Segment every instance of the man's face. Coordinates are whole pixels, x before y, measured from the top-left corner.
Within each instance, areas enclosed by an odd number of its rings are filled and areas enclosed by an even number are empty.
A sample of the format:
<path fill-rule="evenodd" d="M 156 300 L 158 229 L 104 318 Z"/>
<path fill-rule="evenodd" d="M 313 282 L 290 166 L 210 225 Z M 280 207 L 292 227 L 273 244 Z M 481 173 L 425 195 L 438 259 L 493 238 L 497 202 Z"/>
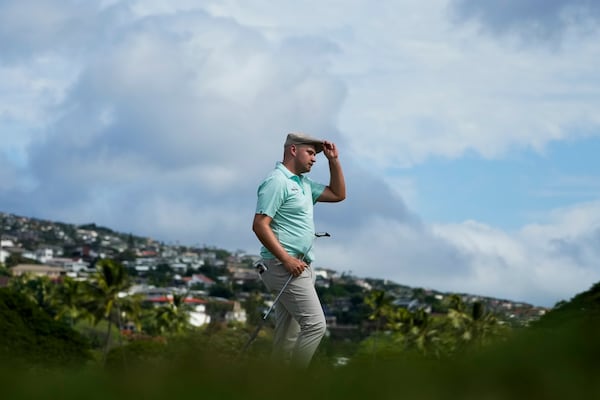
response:
<path fill-rule="evenodd" d="M 313 165 L 316 161 L 316 156 L 317 154 L 314 145 L 296 145 L 296 153 L 295 157 L 297 169 L 299 173 L 305 173 L 310 171 Z"/>

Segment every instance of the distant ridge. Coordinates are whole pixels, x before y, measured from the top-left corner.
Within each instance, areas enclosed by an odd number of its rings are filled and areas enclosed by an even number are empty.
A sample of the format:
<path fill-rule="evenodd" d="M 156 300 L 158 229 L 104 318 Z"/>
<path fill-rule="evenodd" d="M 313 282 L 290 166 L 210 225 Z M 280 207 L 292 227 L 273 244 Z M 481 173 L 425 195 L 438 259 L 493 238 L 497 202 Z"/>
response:
<path fill-rule="evenodd" d="M 64 223 L 50 220 L 16 215 L 0 211 L 0 222 L 1 234 L 15 235 L 18 231 L 23 243 L 30 245 L 41 244 L 65 245 L 65 238 L 56 236 L 53 229 L 48 229 L 48 225 L 58 226 L 73 238 L 76 230 L 93 230 L 100 234 L 109 234 L 119 238 L 122 244 L 126 244 L 130 247 L 146 245 L 151 242 L 167 247 L 183 249 L 188 249 L 194 247 L 183 245 L 169 245 L 149 237 L 138 236 L 134 234 L 118 232 L 110 228 L 98 225 L 92 222 L 81 224 Z M 461 296 L 466 303 L 472 303 L 476 301 L 483 302 L 488 311 L 505 314 L 509 318 L 513 318 L 517 320 L 537 318 L 547 308 L 534 306 L 527 302 L 463 292 L 443 292 L 438 290 L 400 284 L 384 279 L 377 279 L 366 277 L 360 278 L 370 283 L 373 289 L 391 290 L 401 288 L 409 289 L 408 297 L 419 300 L 421 304 L 438 300 L 431 300 L 437 295 L 444 295 L 455 294 Z M 12 231 L 5 231 L 7 219 L 13 222 Z M 217 246 L 211 246 L 210 249 L 222 249 Z M 28 232 L 21 229 L 26 224 Z M 15 223 L 21 224 L 21 227 L 14 227 Z"/>
<path fill-rule="evenodd" d="M 550 311 L 533 324 L 534 327 L 543 328 L 553 328 L 582 323 L 590 323 L 600 327 L 600 281 L 592 286 L 589 290 L 580 293 L 574 296 L 571 300 L 560 302 Z"/>

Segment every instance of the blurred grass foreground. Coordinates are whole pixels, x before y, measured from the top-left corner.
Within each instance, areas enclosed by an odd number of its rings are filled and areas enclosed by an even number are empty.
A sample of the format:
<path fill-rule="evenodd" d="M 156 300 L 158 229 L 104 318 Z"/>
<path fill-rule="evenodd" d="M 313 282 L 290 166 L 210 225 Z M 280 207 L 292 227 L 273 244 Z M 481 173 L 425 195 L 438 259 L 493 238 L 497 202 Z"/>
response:
<path fill-rule="evenodd" d="M 383 331 L 357 350 L 346 364 L 336 366 L 323 350 L 308 371 L 270 363 L 268 359 L 270 340 L 268 331 L 261 334 L 248 353 L 239 354 L 248 336 L 249 328 L 215 326 L 183 335 L 130 338 L 104 353 L 99 344 L 93 347 L 85 329 L 110 332 L 110 325 L 82 328 L 53 318 L 36 304 L 14 291 L 0 289 L 0 378 L 2 399 L 133 399 L 195 398 L 210 399 L 431 399 L 435 398 L 494 399 L 536 398 L 545 399 L 600 399 L 600 284 L 596 284 L 591 289 L 556 307 L 531 326 L 511 333 L 488 345 L 461 349 L 449 355 L 433 355 L 415 351 L 395 351 L 390 334 Z"/>

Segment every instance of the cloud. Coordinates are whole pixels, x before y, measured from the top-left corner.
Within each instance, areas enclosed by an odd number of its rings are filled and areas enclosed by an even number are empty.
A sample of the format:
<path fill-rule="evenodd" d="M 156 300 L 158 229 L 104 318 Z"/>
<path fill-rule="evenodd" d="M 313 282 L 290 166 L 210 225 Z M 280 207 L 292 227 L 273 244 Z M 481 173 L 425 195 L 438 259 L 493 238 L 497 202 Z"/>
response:
<path fill-rule="evenodd" d="M 597 2 L 585 0 L 531 0 L 523 1 L 517 0 L 487 1 L 483 2 L 474 0 L 452 0 L 451 9 L 458 20 L 463 21 L 476 20 L 480 22 L 483 29 L 492 33 L 501 35 L 513 33 L 519 35 L 525 42 L 553 41 L 560 40 L 563 34 L 570 29 L 596 28 L 600 20 L 600 6 Z"/>
<path fill-rule="evenodd" d="M 341 204 L 319 204 L 315 210 L 317 229 L 330 231 L 332 238 L 315 243 L 319 265 L 418 286 L 502 296 L 548 304 L 584 288 L 598 276 L 593 263 L 597 258 L 598 224 L 586 223 L 597 210 L 595 204 L 557 211 L 545 225 L 528 225 L 516 234 L 473 221 L 460 224 L 428 224 L 409 208 L 386 171 L 426 162 L 431 157 L 456 158 L 471 150 L 490 158 L 500 157 L 515 146 L 542 149 L 550 141 L 591 134 L 598 125 L 594 62 L 598 46 L 591 38 L 563 51 L 560 59 L 549 53 L 526 54 L 502 47 L 467 28 L 453 29 L 439 0 L 434 7 L 417 2 L 385 2 L 376 7 L 360 1 L 341 4 L 248 2 L 206 2 L 201 9 L 194 1 L 27 2 L 3 2 L 0 8 L 0 128 L 9 137 L 0 144 L 0 204 L 13 212 L 76 223 L 93 222 L 119 230 L 187 244 L 207 244 L 258 252 L 259 245 L 250 228 L 255 205 L 257 185 L 280 158 L 286 132 L 300 130 L 334 140 L 339 146 L 348 184 L 348 199 Z M 322 156 L 310 176 L 327 183 L 327 164 Z M 412 201 L 419 198 L 418 187 L 409 176 Z M 49 18 L 36 24 L 41 15 L 35 7 L 48 12 Z"/>
<path fill-rule="evenodd" d="M 21 0 L 0 2 L 0 57 L 3 61 L 16 62 L 29 58 L 31 54 L 48 55 L 54 53 L 73 54 L 73 52 L 86 52 L 90 43 L 96 42 L 99 37 L 110 36 L 111 29 L 117 28 L 114 23 L 117 16 L 126 12 L 126 8 L 119 5 L 104 5 L 99 1 L 55 0 Z"/>
<path fill-rule="evenodd" d="M 329 239 L 319 239 L 315 245 L 318 265 L 352 273 L 357 276 L 386 279 L 413 286 L 430 288 L 450 292 L 468 293 L 529 302 L 538 305 L 552 307 L 557 301 L 570 299 L 574 294 L 586 290 L 595 282 L 600 281 L 600 269 L 597 262 L 600 257 L 600 202 L 591 202 L 555 210 L 545 216 L 545 223 L 530 224 L 514 232 L 502 230 L 474 221 L 467 221 L 456 224 L 411 224 L 398 218 L 380 218 L 374 216 L 341 232 L 334 232 Z"/>
<path fill-rule="evenodd" d="M 34 177 L 35 186 L 26 191 L 13 191 L 5 196 L 28 195 L 19 208 L 79 221 L 102 219 L 103 224 L 123 228 L 139 227 L 143 233 L 174 237 L 194 243 L 203 238 L 226 241 L 245 231 L 238 243 L 248 243 L 251 233 L 248 227 L 253 213 L 256 187 L 260 180 L 281 156 L 283 140 L 287 131 L 332 132 L 329 137 L 337 139 L 341 136 L 334 128 L 334 120 L 345 94 L 345 86 L 328 72 L 326 58 L 336 50 L 328 41 L 313 37 L 296 37 L 277 43 L 270 42 L 259 32 L 227 18 L 213 17 L 201 11 L 139 17 L 129 14 L 130 22 L 124 26 L 122 19 L 111 22 L 120 28 L 109 40 L 101 34 L 88 44 L 92 50 L 79 66 L 76 79 L 68 85 L 59 103 L 51 106 L 56 116 L 47 122 L 42 136 L 30 141 L 26 156 L 28 172 Z"/>
<path fill-rule="evenodd" d="M 551 307 L 556 301 L 569 299 L 573 294 L 585 290 L 594 282 L 600 281 L 600 269 L 597 262 L 599 255 L 600 203 L 595 202 L 575 205 L 568 208 L 555 210 L 547 217 L 547 223 L 526 225 L 517 232 L 505 232 L 471 220 L 461 224 L 436 225 L 434 231 L 448 241 L 472 256 L 471 263 L 474 272 L 460 285 L 472 291 L 477 289 L 509 298 L 521 298 L 527 292 L 528 300 Z"/>
<path fill-rule="evenodd" d="M 339 128 L 348 136 L 353 155 L 382 172 L 392 168 L 409 168 L 434 158 L 457 159 L 473 152 L 489 160 L 502 158 L 515 149 L 531 149 L 542 153 L 549 143 L 597 134 L 600 122 L 595 111 L 600 100 L 596 93 L 597 72 L 590 66 L 595 64 L 598 47 L 598 32 L 573 34 L 561 49 L 553 50 L 542 48 L 528 51 L 499 42 L 495 37 L 486 36 L 467 25 L 453 25 L 438 8 L 428 14 L 415 7 L 418 18 L 404 18 L 401 24 L 383 19 L 380 27 L 374 29 L 364 24 L 352 25 L 353 35 L 341 46 L 343 53 L 335 67 L 350 84 L 349 94 L 341 114 Z"/>

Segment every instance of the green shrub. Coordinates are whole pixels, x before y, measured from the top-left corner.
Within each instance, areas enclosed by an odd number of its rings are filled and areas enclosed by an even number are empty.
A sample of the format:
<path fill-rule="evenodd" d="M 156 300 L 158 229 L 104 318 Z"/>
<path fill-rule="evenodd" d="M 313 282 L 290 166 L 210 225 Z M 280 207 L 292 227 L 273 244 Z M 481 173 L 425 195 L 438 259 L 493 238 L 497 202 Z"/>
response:
<path fill-rule="evenodd" d="M 0 359 L 6 363 L 15 363 L 27 366 L 70 366 L 82 364 L 90 358 L 88 343 L 81 335 L 64 323 L 54 320 L 40 308 L 26 297 L 7 288 L 0 288 Z"/>

